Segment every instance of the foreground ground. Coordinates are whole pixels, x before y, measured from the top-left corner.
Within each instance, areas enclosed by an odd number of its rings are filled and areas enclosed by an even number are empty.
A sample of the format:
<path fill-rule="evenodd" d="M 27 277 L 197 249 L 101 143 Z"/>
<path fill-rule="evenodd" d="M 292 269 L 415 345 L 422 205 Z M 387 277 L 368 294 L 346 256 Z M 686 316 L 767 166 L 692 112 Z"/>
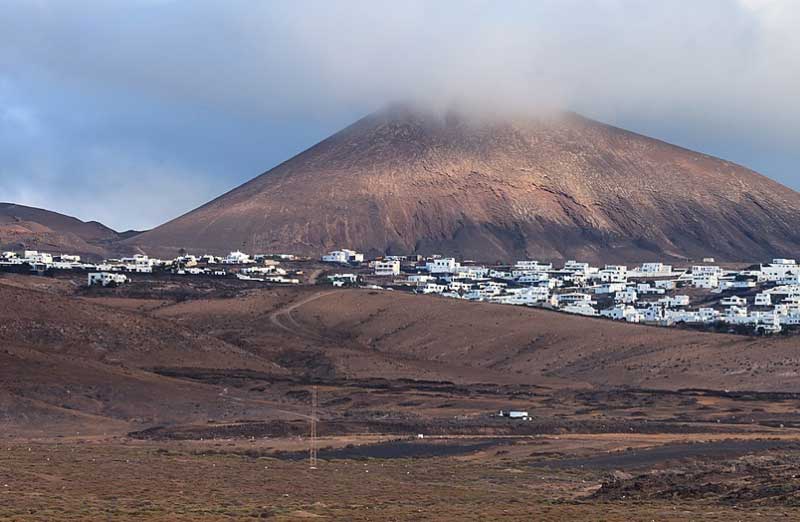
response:
<path fill-rule="evenodd" d="M 0 520 L 177 520 L 206 521 L 247 519 L 294 520 L 317 518 L 328 520 L 591 520 L 595 521 L 668 520 L 798 520 L 800 483 L 795 474 L 800 457 L 800 442 L 793 436 L 786 439 L 756 434 L 735 439 L 704 437 L 705 442 L 687 442 L 687 436 L 578 435 L 516 439 L 478 438 L 386 443 L 352 437 L 322 440 L 323 445 L 349 445 L 338 454 L 333 452 L 312 471 L 298 453 L 275 454 L 276 447 L 298 448 L 298 440 L 187 442 L 148 442 L 121 440 L 4 442 L 0 471 Z"/>
<path fill-rule="evenodd" d="M 514 307 L 474 304 L 384 292 L 340 290 L 311 285 L 295 289 L 263 288 L 232 281 L 142 280 L 123 288 L 86 291 L 78 280 L 3 276 L 0 285 L 0 520 L 298 520 L 312 518 L 331 520 L 800 520 L 800 416 L 799 351 L 793 338 L 762 339 L 633 326 Z M 311 390 L 319 394 L 320 463 L 314 471 L 307 463 Z M 528 410 L 530 421 L 498 418 L 500 409 Z"/>

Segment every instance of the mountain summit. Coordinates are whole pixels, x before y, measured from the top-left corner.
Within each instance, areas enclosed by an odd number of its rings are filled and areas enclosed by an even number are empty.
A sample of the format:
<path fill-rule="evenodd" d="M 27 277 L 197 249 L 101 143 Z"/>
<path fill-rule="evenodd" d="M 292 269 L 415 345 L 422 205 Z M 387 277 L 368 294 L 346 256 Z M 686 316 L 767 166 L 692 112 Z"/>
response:
<path fill-rule="evenodd" d="M 241 247 L 254 252 L 289 252 L 315 255 L 339 247 L 357 248 L 370 254 L 441 253 L 488 261 L 520 258 L 636 261 L 659 258 L 697 258 L 711 256 L 727 260 L 750 260 L 796 254 L 800 248 L 800 194 L 741 166 L 604 124 L 568 112 L 533 118 L 473 119 L 455 114 L 438 115 L 402 106 L 394 106 L 364 118 L 260 176 L 201 207 L 163 225 L 129 240 L 149 252 L 174 252 L 180 249 L 221 252 Z"/>

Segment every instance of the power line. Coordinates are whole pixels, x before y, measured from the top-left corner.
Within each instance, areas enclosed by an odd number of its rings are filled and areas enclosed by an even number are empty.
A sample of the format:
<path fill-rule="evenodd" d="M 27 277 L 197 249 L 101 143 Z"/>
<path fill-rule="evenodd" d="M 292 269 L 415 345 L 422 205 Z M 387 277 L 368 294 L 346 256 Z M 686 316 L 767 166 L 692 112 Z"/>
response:
<path fill-rule="evenodd" d="M 310 431 L 310 438 L 309 459 L 310 469 L 316 469 L 318 458 L 317 435 L 317 412 L 318 402 L 317 387 L 313 385 L 311 393 L 311 400 Z"/>

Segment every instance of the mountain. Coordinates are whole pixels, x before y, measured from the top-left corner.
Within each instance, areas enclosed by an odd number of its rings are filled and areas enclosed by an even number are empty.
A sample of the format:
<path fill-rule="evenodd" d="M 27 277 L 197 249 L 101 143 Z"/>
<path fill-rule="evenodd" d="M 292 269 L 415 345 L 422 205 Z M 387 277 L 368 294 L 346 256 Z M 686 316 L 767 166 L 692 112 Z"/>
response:
<path fill-rule="evenodd" d="M 521 258 L 557 259 L 572 258 L 605 261 L 638 261 L 659 258 L 697 258 L 711 256 L 726 260 L 748 260 L 797 255 L 800 245 L 800 194 L 739 165 L 587 119 L 574 113 L 558 113 L 534 118 L 476 119 L 454 113 L 438 115 L 405 106 L 394 106 L 364 118 L 282 164 L 205 205 L 129 241 L 149 252 L 172 253 L 180 250 L 223 252 L 240 247 L 252 252 L 281 251 L 314 255 L 338 247 L 351 247 L 373 254 L 418 252 L 451 254 L 485 261 Z"/>
<path fill-rule="evenodd" d="M 73 253 L 95 258 L 106 256 L 109 244 L 122 238 L 117 232 L 96 221 L 85 222 L 73 217 L 42 209 L 9 203 L 0 203 L 0 248 L 4 250 L 20 250 L 24 249 L 39 250 L 55 253 Z"/>

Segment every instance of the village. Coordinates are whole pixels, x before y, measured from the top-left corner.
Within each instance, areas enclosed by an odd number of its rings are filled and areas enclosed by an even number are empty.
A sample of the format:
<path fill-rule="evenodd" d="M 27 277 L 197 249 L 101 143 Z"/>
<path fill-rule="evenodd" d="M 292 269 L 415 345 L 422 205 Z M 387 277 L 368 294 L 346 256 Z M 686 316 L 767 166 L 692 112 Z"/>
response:
<path fill-rule="evenodd" d="M 383 256 L 372 260 L 353 250 L 343 249 L 330 252 L 317 260 L 291 254 L 250 255 L 236 250 L 223 257 L 206 254 L 198 256 L 186 254 L 170 260 L 152 258 L 142 254 L 94 263 L 82 261 L 80 256 L 67 254 L 56 255 L 32 250 L 0 253 L 0 271 L 44 275 L 67 271 L 83 271 L 87 286 L 117 286 L 126 284 L 139 274 L 163 274 L 192 277 L 233 278 L 258 284 L 299 285 L 304 283 L 428 294 L 454 299 L 546 308 L 566 313 L 657 326 L 682 326 L 746 334 L 772 334 L 800 329 L 800 267 L 794 259 L 773 259 L 769 262 L 742 267 L 724 267 L 707 257 L 700 263 L 679 267 L 659 262 L 649 262 L 633 267 L 622 265 L 593 266 L 589 263 L 570 260 L 559 266 L 533 260 L 521 260 L 513 264 L 489 266 L 442 256 Z M 304 266 L 313 266 L 322 278 L 304 279 Z"/>

